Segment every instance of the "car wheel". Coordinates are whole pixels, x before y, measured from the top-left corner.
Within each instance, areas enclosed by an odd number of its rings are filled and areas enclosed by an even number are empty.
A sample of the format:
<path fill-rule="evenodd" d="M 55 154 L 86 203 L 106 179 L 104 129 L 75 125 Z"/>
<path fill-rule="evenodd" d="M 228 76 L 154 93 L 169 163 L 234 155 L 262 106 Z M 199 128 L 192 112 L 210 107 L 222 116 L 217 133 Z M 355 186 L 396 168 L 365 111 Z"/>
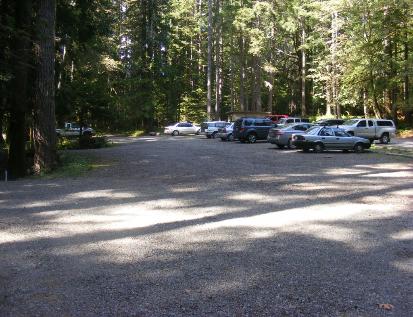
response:
<path fill-rule="evenodd" d="M 208 139 L 212 138 L 210 137 L 212 136 L 207 134 L 206 136 Z"/>
<path fill-rule="evenodd" d="M 284 149 L 285 146 L 280 144 L 277 144 L 277 147 L 280 149 Z"/>
<path fill-rule="evenodd" d="M 175 130 L 172 132 L 172 136 L 178 136 L 179 135 L 179 131 Z"/>
<path fill-rule="evenodd" d="M 321 143 L 316 143 L 314 147 L 314 151 L 317 153 L 320 153 L 324 151 L 324 145 Z"/>
<path fill-rule="evenodd" d="M 289 138 L 288 143 L 287 145 L 288 149 L 295 149 L 296 147 L 294 144 L 293 146 L 292 139 L 290 139 Z"/>
<path fill-rule="evenodd" d="M 257 139 L 256 140 L 256 135 L 252 133 L 250 134 L 249 134 L 247 138 L 249 143 L 255 143 Z"/>
<path fill-rule="evenodd" d="M 232 134 L 230 134 L 227 136 L 227 140 L 231 142 L 234 141 L 234 138 Z"/>
<path fill-rule="evenodd" d="M 362 143 L 356 143 L 354 147 L 354 151 L 357 153 L 362 153 L 364 151 L 364 147 Z"/>
<path fill-rule="evenodd" d="M 221 141 L 226 141 L 226 139 L 222 137 L 221 136 Z"/>
<path fill-rule="evenodd" d="M 211 136 L 212 139 L 215 139 L 216 135 L 216 132 L 214 132 Z"/>
<path fill-rule="evenodd" d="M 199 130 L 197 130 L 196 133 L 196 135 L 199 135 L 201 131 Z"/>
<path fill-rule="evenodd" d="M 381 136 L 380 141 L 380 143 L 384 144 L 388 144 L 390 142 L 390 138 L 388 134 L 386 133 L 385 133 Z"/>

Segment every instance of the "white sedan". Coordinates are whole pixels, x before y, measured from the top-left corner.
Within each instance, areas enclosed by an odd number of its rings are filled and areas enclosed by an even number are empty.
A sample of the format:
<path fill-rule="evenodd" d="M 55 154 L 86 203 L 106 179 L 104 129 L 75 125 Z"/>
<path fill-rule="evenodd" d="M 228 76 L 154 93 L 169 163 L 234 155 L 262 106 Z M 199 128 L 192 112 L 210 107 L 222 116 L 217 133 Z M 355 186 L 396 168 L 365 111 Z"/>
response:
<path fill-rule="evenodd" d="M 200 127 L 188 122 L 180 122 L 182 123 L 177 123 L 173 125 L 165 127 L 164 134 L 169 134 L 173 136 L 188 134 L 199 134 L 201 130 Z"/>

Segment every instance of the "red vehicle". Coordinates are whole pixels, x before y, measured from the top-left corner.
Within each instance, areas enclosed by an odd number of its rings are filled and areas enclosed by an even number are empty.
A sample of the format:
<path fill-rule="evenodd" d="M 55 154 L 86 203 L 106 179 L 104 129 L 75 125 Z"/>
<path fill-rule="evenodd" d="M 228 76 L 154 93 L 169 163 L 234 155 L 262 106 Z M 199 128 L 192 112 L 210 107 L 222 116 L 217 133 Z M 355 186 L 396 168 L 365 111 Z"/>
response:
<path fill-rule="evenodd" d="M 288 115 L 284 115 L 274 114 L 275 115 L 270 115 L 265 117 L 271 120 L 271 121 L 275 123 L 278 122 L 279 119 L 283 118 L 287 118 L 289 117 Z"/>

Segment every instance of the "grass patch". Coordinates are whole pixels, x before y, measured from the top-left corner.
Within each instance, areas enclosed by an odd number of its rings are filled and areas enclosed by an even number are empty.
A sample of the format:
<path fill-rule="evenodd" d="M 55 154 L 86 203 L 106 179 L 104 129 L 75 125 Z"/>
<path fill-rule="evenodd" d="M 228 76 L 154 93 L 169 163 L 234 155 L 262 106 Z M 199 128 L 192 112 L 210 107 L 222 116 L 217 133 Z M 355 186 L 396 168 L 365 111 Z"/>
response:
<path fill-rule="evenodd" d="M 89 153 L 87 154 L 82 154 L 70 152 L 65 152 L 60 155 L 60 159 L 59 164 L 57 168 L 51 172 L 38 176 L 47 179 L 61 178 L 70 177 L 79 177 L 84 175 L 88 172 L 95 169 L 107 166 L 110 164 L 103 164 L 98 162 L 97 158 Z"/>
<path fill-rule="evenodd" d="M 390 154 L 404 156 L 413 158 L 413 149 L 402 148 L 398 147 L 394 147 L 390 145 L 381 146 L 379 147 L 373 144 L 372 143 L 371 150 L 376 153 L 386 154 Z"/>
<path fill-rule="evenodd" d="M 397 136 L 403 138 L 413 137 L 413 129 L 399 129 L 397 132 Z"/>
<path fill-rule="evenodd" d="M 140 137 L 144 135 L 145 135 L 145 131 L 143 130 L 132 130 L 134 131 L 130 131 L 126 134 L 129 136 L 132 137 Z"/>

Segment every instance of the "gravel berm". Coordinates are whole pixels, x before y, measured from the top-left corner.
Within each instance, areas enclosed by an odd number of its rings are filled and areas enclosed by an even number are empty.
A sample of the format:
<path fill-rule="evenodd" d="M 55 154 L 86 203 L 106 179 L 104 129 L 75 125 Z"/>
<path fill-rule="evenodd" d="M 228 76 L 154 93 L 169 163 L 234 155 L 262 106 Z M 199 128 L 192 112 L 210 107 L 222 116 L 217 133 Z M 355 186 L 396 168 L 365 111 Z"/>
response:
<path fill-rule="evenodd" d="M 362 154 L 333 152 L 319 154 L 277 149 L 265 142 L 254 144 L 229 143 L 194 135 L 193 137 L 176 137 L 114 138 L 121 146 L 80 152 L 98 157 L 100 167 L 78 178 L 28 179 L 0 184 L 0 316 L 413 316 L 413 163 L 411 159 L 368 152 Z"/>

